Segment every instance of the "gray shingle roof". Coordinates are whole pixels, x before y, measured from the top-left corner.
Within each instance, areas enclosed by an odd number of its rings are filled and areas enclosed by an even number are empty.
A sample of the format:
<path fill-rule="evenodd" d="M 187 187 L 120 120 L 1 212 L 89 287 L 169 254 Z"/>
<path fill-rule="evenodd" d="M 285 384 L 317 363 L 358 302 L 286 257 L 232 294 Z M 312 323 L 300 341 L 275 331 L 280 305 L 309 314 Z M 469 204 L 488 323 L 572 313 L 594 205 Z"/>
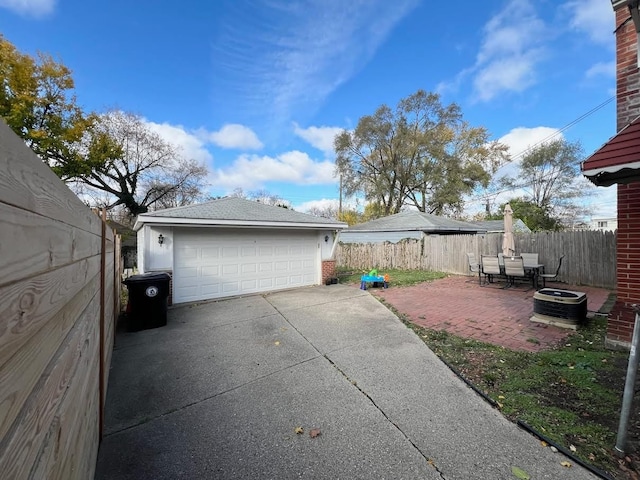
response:
<path fill-rule="evenodd" d="M 162 210 L 143 214 L 142 217 L 151 217 L 211 220 L 245 221 L 249 224 L 256 221 L 265 222 L 300 223 L 335 225 L 340 222 L 295 211 L 281 207 L 272 206 L 236 197 L 226 197 L 199 204 L 190 205 Z"/>
<path fill-rule="evenodd" d="M 485 229 L 489 232 L 504 232 L 504 220 L 486 220 L 484 221 L 476 221 L 468 222 Z M 513 219 L 513 231 L 519 233 L 531 233 L 531 231 L 521 219 Z"/>
<path fill-rule="evenodd" d="M 435 232 L 450 231 L 473 232 L 484 231 L 485 229 L 473 224 L 412 210 L 392 215 L 349 227 L 346 231 L 401 231 L 416 230 L 428 232 L 431 231 Z"/>

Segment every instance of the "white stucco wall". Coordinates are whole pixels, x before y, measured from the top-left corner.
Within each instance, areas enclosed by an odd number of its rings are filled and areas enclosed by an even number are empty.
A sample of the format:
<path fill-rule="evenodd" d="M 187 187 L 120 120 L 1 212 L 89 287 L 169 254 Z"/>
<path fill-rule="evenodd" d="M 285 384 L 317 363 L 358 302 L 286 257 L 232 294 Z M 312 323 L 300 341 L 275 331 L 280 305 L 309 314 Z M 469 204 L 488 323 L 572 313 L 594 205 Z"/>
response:
<path fill-rule="evenodd" d="M 137 252 L 138 268 L 141 273 L 147 273 L 153 271 L 163 271 L 172 270 L 173 266 L 173 231 L 172 227 L 153 227 L 146 225 L 138 230 L 137 235 L 138 245 Z M 158 238 L 161 233 L 163 237 L 163 244 L 159 245 Z"/>

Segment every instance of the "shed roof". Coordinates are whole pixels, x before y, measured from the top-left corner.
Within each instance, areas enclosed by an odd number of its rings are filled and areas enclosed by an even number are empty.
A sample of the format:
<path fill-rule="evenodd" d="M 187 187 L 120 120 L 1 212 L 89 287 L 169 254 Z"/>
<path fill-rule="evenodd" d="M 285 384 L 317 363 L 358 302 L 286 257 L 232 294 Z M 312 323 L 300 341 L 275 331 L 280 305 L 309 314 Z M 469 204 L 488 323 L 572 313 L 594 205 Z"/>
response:
<path fill-rule="evenodd" d="M 225 197 L 200 204 L 196 204 L 156 211 L 139 215 L 133 228 L 137 230 L 145 223 L 172 225 L 199 225 L 275 227 L 321 228 L 338 229 L 346 228 L 347 224 L 328 219 L 299 212 L 286 208 L 268 205 L 236 197 Z"/>
<path fill-rule="evenodd" d="M 582 174 L 598 186 L 609 186 L 615 183 L 628 183 L 640 180 L 640 116 L 614 136 L 581 164 Z"/>
<path fill-rule="evenodd" d="M 504 232 L 504 220 L 486 220 L 482 221 L 475 221 L 469 222 L 480 227 L 484 229 L 488 232 Z M 513 231 L 521 233 L 530 233 L 531 231 L 521 219 L 517 219 L 513 218 Z"/>
<path fill-rule="evenodd" d="M 410 210 L 349 227 L 346 232 L 352 231 L 367 232 L 392 231 L 413 231 L 436 232 L 442 233 L 447 232 L 451 233 L 455 232 L 474 233 L 481 231 L 486 231 L 486 229 L 473 224 L 413 210 Z"/>

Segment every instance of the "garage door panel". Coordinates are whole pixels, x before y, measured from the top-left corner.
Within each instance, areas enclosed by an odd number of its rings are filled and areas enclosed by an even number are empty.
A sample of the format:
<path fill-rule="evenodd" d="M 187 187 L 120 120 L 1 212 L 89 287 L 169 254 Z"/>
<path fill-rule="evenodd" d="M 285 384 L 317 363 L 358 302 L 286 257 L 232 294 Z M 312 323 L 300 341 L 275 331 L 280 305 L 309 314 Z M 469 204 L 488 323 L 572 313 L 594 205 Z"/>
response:
<path fill-rule="evenodd" d="M 274 284 L 276 288 L 283 288 L 289 285 L 289 277 L 287 276 L 281 276 L 279 277 L 275 277 L 274 280 Z"/>
<path fill-rule="evenodd" d="M 213 265 L 211 266 L 203 266 L 201 269 L 201 276 L 204 277 L 219 277 L 220 273 L 220 269 L 219 265 Z"/>
<path fill-rule="evenodd" d="M 230 295 L 233 294 L 238 294 L 240 291 L 239 281 L 234 281 L 232 282 L 224 282 L 222 285 L 222 289 L 223 293 Z"/>
<path fill-rule="evenodd" d="M 240 283 L 240 288 L 244 291 L 256 291 L 258 287 L 258 282 L 256 278 L 252 279 L 242 280 Z"/>
<path fill-rule="evenodd" d="M 174 236 L 174 302 L 178 303 L 267 291 L 277 289 L 316 284 L 319 278 L 319 248 L 317 237 L 312 233 L 245 230 L 203 229 L 176 229 Z"/>
<path fill-rule="evenodd" d="M 220 249 L 216 247 L 201 247 L 201 259 L 203 263 L 210 263 L 208 262 L 214 263 L 220 260 Z"/>
<path fill-rule="evenodd" d="M 237 258 L 239 255 L 239 249 L 236 247 L 224 247 L 222 250 L 222 255 L 224 259 Z"/>
<path fill-rule="evenodd" d="M 253 274 L 257 273 L 258 268 L 256 264 L 254 263 L 250 263 L 248 264 L 242 264 L 241 269 L 241 273 L 246 274 L 253 273 Z"/>
<path fill-rule="evenodd" d="M 239 268 L 238 264 L 226 264 L 222 266 L 222 276 L 237 275 L 239 272 Z"/>
<path fill-rule="evenodd" d="M 261 262 L 259 265 L 259 271 L 262 273 L 268 273 L 273 271 L 273 263 L 271 262 Z"/>

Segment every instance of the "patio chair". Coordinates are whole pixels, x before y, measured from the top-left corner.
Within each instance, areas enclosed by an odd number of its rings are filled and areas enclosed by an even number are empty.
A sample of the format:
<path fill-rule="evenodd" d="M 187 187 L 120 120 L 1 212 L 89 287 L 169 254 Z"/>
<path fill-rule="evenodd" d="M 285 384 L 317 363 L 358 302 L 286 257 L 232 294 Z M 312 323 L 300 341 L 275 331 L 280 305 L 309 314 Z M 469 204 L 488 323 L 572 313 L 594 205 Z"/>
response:
<path fill-rule="evenodd" d="M 469 270 L 473 275 L 478 274 L 479 282 L 480 284 L 480 279 L 481 271 L 480 266 L 478 262 L 474 253 L 467 253 Z"/>
<path fill-rule="evenodd" d="M 546 280 L 554 280 L 558 277 L 559 273 L 562 263 L 562 261 L 565 255 L 561 255 L 559 259 L 557 268 L 555 272 L 556 273 L 542 273 L 537 276 L 540 278 L 542 278 L 543 282 L 543 288 L 545 288 L 546 284 Z"/>
<path fill-rule="evenodd" d="M 521 256 L 515 257 L 508 257 L 508 256 L 504 258 L 505 266 L 505 274 L 507 278 L 507 283 L 506 287 L 514 286 L 517 279 L 529 279 L 525 271 L 523 258 Z"/>
<path fill-rule="evenodd" d="M 522 253 L 519 255 L 523 258 L 524 266 L 527 267 L 533 265 L 538 265 L 539 263 L 539 254 L 537 253 Z"/>
<path fill-rule="evenodd" d="M 495 276 L 498 276 L 502 274 L 502 272 L 500 268 L 498 256 L 491 256 L 481 255 L 481 272 L 485 277 L 485 283 L 492 283 Z M 480 286 L 482 283 L 480 280 Z"/>

